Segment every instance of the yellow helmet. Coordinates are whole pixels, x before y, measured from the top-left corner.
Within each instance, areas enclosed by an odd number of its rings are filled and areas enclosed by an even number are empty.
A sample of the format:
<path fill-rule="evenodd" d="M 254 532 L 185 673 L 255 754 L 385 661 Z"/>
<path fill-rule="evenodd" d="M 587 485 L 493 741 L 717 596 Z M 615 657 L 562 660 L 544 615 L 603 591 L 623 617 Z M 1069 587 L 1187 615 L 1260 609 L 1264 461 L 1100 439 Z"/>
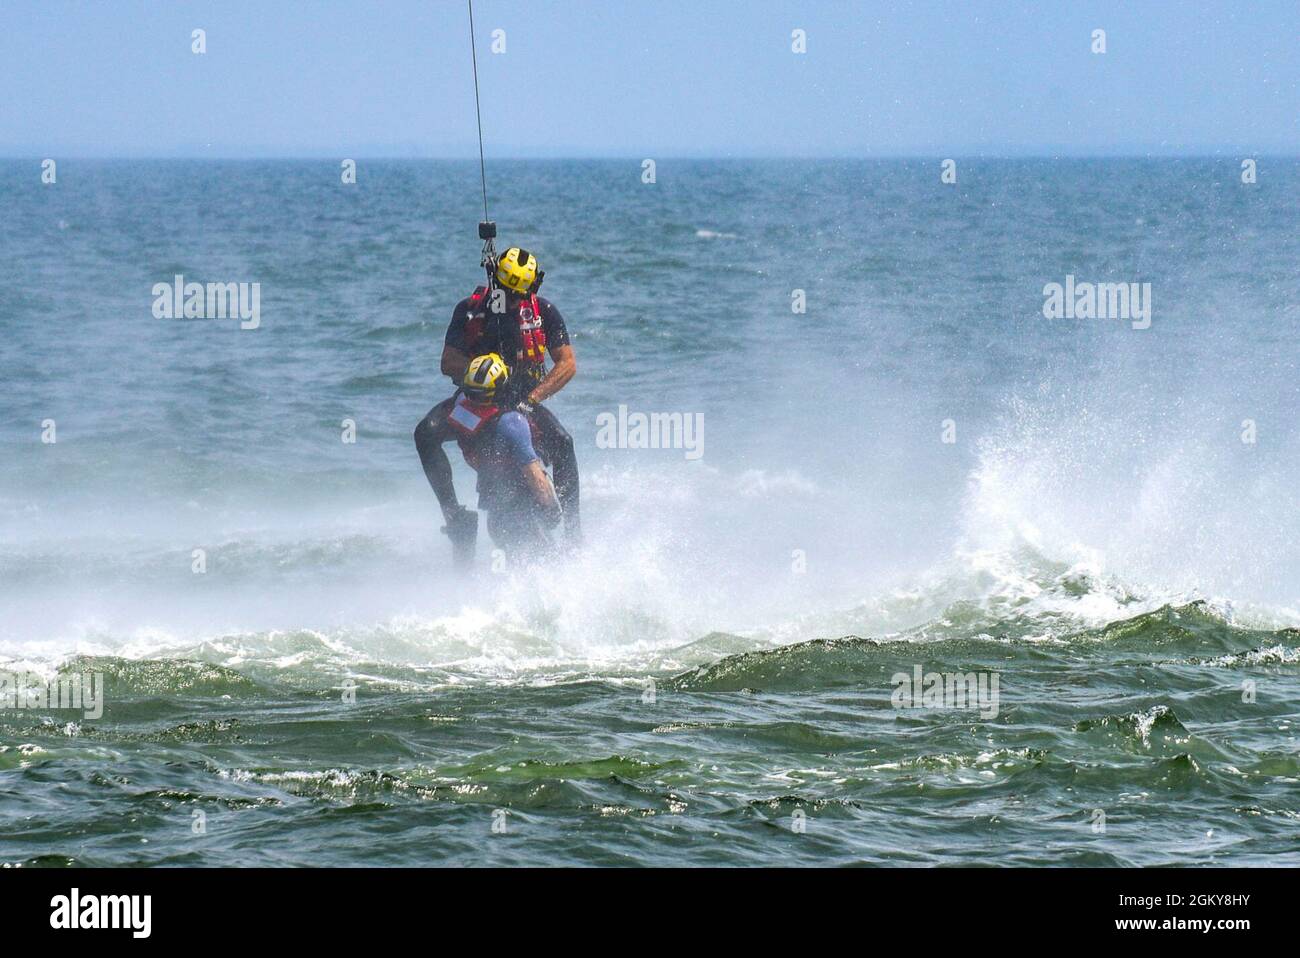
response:
<path fill-rule="evenodd" d="M 510 247 L 498 258 L 495 276 L 498 282 L 505 288 L 521 295 L 532 292 L 540 274 L 536 258 L 528 251 L 518 247 Z"/>
<path fill-rule="evenodd" d="M 509 370 L 503 358 L 498 353 L 488 353 L 474 358 L 470 362 L 462 382 L 462 389 L 470 398 L 480 401 L 492 400 L 498 388 L 503 387 L 509 379 Z"/>

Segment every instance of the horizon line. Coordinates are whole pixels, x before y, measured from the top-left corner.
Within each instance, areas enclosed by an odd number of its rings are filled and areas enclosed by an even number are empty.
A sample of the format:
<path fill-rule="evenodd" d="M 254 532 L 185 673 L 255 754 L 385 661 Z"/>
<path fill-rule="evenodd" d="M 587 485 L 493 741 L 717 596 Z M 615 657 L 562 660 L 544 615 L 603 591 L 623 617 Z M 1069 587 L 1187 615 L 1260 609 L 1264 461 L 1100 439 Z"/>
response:
<path fill-rule="evenodd" d="M 808 154 L 661 154 L 650 158 L 640 154 L 561 154 L 500 156 L 487 162 L 489 166 L 494 162 L 553 162 L 598 161 L 641 162 L 651 158 L 657 163 L 667 161 L 881 161 L 962 159 L 966 160 L 1083 159 L 1210 159 L 1241 158 L 1300 159 L 1300 152 L 1251 151 L 1218 149 L 1214 151 L 1081 153 L 1062 151 L 1007 153 L 985 152 L 906 152 L 873 154 L 847 153 Z M 269 161 L 336 162 L 347 160 L 418 162 L 459 162 L 476 165 L 479 158 L 455 155 L 416 155 L 392 153 L 294 153 L 250 155 L 242 154 L 206 154 L 62 153 L 58 151 L 6 152 L 0 149 L 0 162 L 53 159 L 92 161 L 136 161 L 261 162 Z"/>

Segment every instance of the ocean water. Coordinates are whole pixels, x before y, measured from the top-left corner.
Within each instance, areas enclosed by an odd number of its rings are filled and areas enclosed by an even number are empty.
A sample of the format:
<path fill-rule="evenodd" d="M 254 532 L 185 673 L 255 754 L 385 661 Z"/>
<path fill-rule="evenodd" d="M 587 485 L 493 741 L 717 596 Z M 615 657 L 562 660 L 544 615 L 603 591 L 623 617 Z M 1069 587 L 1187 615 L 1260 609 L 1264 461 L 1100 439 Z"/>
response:
<path fill-rule="evenodd" d="M 550 405 L 575 435 L 582 472 L 587 549 L 541 568 L 496 568 L 485 547 L 474 575 L 456 576 L 410 436 L 419 417 L 450 390 L 437 365 L 450 308 L 478 281 L 476 163 L 363 161 L 351 186 L 333 162 L 60 162 L 55 184 L 41 184 L 39 160 L 0 162 L 0 672 L 41 678 L 102 675 L 104 710 L 0 709 L 0 861 L 13 865 L 840 865 L 844 864 L 1293 865 L 1300 863 L 1300 374 L 1300 161 L 1261 157 L 1257 184 L 1242 184 L 1238 158 L 1173 160 L 958 160 L 958 183 L 941 184 L 938 161 L 660 162 L 652 185 L 635 161 L 489 163 L 490 196 L 503 241 L 536 250 L 574 338 L 580 374 Z M 190 281 L 260 283 L 260 321 L 154 318 L 152 287 L 180 274 Z M 1044 318 L 1044 285 L 1076 282 L 1150 283 L 1151 320 Z M 619 410 L 703 416 L 700 450 L 601 448 L 596 419 Z M 897 690 L 914 672 L 974 674 L 991 695 L 980 708 L 951 697 L 910 709 Z"/>

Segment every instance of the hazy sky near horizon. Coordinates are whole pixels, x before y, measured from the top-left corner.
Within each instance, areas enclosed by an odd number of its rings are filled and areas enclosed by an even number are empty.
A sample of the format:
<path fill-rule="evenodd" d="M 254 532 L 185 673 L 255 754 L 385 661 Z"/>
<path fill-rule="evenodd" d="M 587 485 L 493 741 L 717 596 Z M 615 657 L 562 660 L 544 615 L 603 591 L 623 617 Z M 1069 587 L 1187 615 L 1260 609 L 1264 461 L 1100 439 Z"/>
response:
<path fill-rule="evenodd" d="M 486 151 L 491 156 L 814 156 L 1257 153 L 1300 153 L 1300 4 L 1297 0 L 1073 2 L 748 0 L 475 0 Z M 116 0 L 0 0 L 0 156 L 478 156 L 465 0 L 221 0 Z M 1105 29 L 1107 53 L 1091 53 L 1092 30 Z M 193 29 L 206 30 L 207 53 L 191 52 Z M 806 30 L 807 53 L 792 53 L 791 32 Z M 506 53 L 491 53 L 492 31 L 505 30 Z"/>

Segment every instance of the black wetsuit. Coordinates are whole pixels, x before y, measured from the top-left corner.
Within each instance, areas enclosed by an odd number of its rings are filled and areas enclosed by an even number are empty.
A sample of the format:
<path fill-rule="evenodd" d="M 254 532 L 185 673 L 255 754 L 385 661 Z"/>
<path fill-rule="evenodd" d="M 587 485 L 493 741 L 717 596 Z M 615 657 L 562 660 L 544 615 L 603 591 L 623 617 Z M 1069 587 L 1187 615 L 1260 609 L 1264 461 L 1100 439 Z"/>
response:
<path fill-rule="evenodd" d="M 519 338 L 518 322 L 511 308 L 497 314 L 487 307 L 472 313 L 468 296 L 457 304 L 444 343 L 471 358 L 494 351 L 502 356 L 510 367 L 510 380 L 498 400 L 503 409 L 511 409 L 521 402 L 545 375 L 543 366 L 515 363 Z M 579 537 L 579 478 L 572 437 L 549 410 L 537 403 L 531 418 L 537 433 L 537 452 L 552 469 L 556 493 L 563 511 L 566 534 L 572 542 Z M 445 518 L 459 509 L 450 464 L 442 445 L 456 436 L 446 421 L 454 401 L 454 395 L 432 408 L 415 428 L 414 439 L 425 473 L 439 501 Z M 571 343 L 563 318 L 553 303 L 539 296 L 538 303 L 548 351 Z"/>

